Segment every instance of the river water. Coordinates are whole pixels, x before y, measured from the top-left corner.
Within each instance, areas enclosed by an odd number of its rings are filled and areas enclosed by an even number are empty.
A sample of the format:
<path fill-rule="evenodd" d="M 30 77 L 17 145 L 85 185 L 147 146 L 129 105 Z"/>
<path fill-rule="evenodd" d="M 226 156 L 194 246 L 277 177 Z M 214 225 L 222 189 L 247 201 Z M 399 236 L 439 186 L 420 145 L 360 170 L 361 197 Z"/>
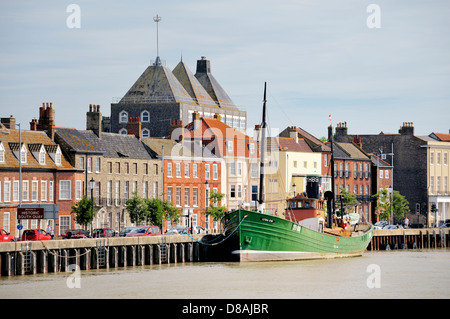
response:
<path fill-rule="evenodd" d="M 76 271 L 69 273 L 54 273 L 0 278 L 0 298 L 54 298 L 125 299 L 129 298 L 174 299 L 227 299 L 256 298 L 260 299 L 349 298 L 385 298 L 389 299 L 404 298 L 450 298 L 450 248 L 429 250 L 399 250 L 367 252 L 361 257 L 329 260 L 247 263 L 194 263 L 142 266 L 102 270 Z"/>

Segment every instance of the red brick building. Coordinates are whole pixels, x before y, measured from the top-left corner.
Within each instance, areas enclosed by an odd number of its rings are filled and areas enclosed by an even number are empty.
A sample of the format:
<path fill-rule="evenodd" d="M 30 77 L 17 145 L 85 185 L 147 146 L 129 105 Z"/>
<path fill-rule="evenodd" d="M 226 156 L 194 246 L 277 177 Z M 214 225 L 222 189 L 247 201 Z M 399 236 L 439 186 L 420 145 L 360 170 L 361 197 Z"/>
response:
<path fill-rule="evenodd" d="M 0 138 L 0 227 L 15 236 L 19 236 L 17 214 L 17 207 L 35 207 L 44 208 L 44 219 L 24 220 L 20 221 L 24 229 L 31 228 L 39 228 L 46 229 L 50 224 L 57 235 L 69 228 L 75 228 L 75 223 L 71 211 L 72 205 L 83 196 L 83 175 L 70 164 L 63 155 L 60 148 L 45 132 L 20 130 L 15 129 L 15 119 L 12 117 L 8 119 L 2 119 Z M 41 112 L 51 108 L 48 104 L 41 108 Z M 32 121 L 32 127 L 36 125 L 36 121 Z"/>
<path fill-rule="evenodd" d="M 222 185 L 222 160 L 214 155 L 207 149 L 202 144 L 191 141 L 184 141 L 178 142 L 173 140 L 161 138 L 144 138 L 143 141 L 155 155 L 163 160 L 163 169 L 164 173 L 163 186 L 163 198 L 173 203 L 175 207 L 179 208 L 182 217 L 178 224 L 186 226 L 187 225 L 201 226 L 207 230 L 217 229 L 217 225 L 213 221 L 211 217 L 207 216 L 204 212 L 210 204 L 209 195 L 212 192 L 223 192 Z M 176 225 L 169 221 L 165 223 L 163 232 Z"/>

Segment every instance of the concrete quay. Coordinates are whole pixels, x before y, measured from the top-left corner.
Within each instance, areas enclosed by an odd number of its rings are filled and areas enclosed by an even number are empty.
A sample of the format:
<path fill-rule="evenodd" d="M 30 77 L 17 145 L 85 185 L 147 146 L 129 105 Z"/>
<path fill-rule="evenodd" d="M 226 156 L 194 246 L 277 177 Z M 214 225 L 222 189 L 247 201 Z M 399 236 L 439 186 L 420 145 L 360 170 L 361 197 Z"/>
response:
<path fill-rule="evenodd" d="M 380 229 L 382 230 L 375 229 L 373 232 L 373 236 L 367 250 L 374 251 L 380 250 L 399 249 L 445 248 L 450 247 L 450 228 L 423 228 L 419 229 Z"/>
<path fill-rule="evenodd" d="M 76 270 L 103 269 L 132 266 L 140 266 L 156 264 L 206 261 L 208 257 L 207 247 L 199 243 L 205 235 L 197 235 L 190 237 L 186 235 L 100 238 L 84 239 L 73 239 L 38 241 L 20 241 L 0 244 L 0 254 L 1 276 L 8 276 L 56 272 L 66 272 Z"/>

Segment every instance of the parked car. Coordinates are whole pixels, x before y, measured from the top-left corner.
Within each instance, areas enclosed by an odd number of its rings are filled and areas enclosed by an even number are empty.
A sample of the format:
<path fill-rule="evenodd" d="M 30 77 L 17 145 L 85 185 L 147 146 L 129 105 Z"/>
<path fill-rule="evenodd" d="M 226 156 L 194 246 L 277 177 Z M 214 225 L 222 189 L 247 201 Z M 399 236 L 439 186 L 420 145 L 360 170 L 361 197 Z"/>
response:
<path fill-rule="evenodd" d="M 161 232 L 159 227 L 157 226 L 141 226 L 130 231 L 126 236 L 127 237 L 131 237 L 148 236 L 152 236 L 161 235 Z"/>
<path fill-rule="evenodd" d="M 412 223 L 414 224 L 410 224 L 409 227 L 410 228 L 425 228 L 424 224 L 420 223 Z"/>
<path fill-rule="evenodd" d="M 386 225 L 389 223 L 386 221 L 379 221 L 374 224 L 374 229 L 381 229 Z"/>
<path fill-rule="evenodd" d="M 119 236 L 121 237 L 125 237 L 128 233 L 134 229 L 139 228 L 139 226 L 126 226 L 128 227 L 124 227 L 120 233 L 119 231 Z"/>
<path fill-rule="evenodd" d="M 93 238 L 108 237 L 118 237 L 118 232 L 113 229 L 109 228 L 98 228 L 93 230 L 92 236 Z"/>
<path fill-rule="evenodd" d="M 168 230 L 165 234 L 168 235 L 174 235 L 187 234 L 188 228 L 185 226 L 176 226 Z"/>
<path fill-rule="evenodd" d="M 87 238 L 91 238 L 90 233 L 88 230 L 78 229 L 70 229 L 72 230 L 67 230 L 66 232 L 61 234 L 62 239 L 70 239 Z"/>
<path fill-rule="evenodd" d="M 438 227 L 441 228 L 449 228 L 450 226 L 450 219 L 446 219 L 445 221 L 440 221 Z"/>
<path fill-rule="evenodd" d="M 0 242 L 12 242 L 14 241 L 14 237 L 8 232 L 3 229 L 0 229 Z"/>
<path fill-rule="evenodd" d="M 167 235 L 171 235 L 188 234 L 188 232 L 193 234 L 204 234 L 207 232 L 206 231 L 203 227 L 199 226 L 194 226 L 192 232 L 189 232 L 192 230 L 186 226 L 175 226 L 167 231 L 166 234 Z"/>
<path fill-rule="evenodd" d="M 51 235 L 50 235 L 42 229 L 26 229 L 28 230 L 24 230 L 22 234 L 22 241 L 28 241 L 47 240 L 52 240 Z"/>
<path fill-rule="evenodd" d="M 387 224 L 389 225 L 385 225 L 382 229 L 403 229 L 404 227 L 400 225 L 395 225 Z"/>

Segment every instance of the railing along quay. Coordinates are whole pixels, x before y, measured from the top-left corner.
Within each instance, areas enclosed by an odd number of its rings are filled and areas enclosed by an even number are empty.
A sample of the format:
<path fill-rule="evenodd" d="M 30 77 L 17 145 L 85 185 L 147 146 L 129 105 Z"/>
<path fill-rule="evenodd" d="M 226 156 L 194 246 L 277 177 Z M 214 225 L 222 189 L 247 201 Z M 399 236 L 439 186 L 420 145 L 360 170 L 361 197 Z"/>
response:
<path fill-rule="evenodd" d="M 369 245 L 368 250 L 373 251 L 395 249 L 415 249 L 438 248 L 445 248 L 450 247 L 450 228 L 422 228 L 420 229 L 375 229 L 373 232 L 373 236 Z"/>
<path fill-rule="evenodd" d="M 40 241 L 19 241 L 0 244 L 0 254 L 1 276 L 9 276 L 56 272 L 70 272 L 76 269 L 82 270 L 97 269 L 107 269 L 120 267 L 175 263 L 209 261 L 209 253 L 207 247 L 199 243 L 206 234 L 192 235 L 149 236 L 141 237 L 122 237 L 52 240 Z"/>

